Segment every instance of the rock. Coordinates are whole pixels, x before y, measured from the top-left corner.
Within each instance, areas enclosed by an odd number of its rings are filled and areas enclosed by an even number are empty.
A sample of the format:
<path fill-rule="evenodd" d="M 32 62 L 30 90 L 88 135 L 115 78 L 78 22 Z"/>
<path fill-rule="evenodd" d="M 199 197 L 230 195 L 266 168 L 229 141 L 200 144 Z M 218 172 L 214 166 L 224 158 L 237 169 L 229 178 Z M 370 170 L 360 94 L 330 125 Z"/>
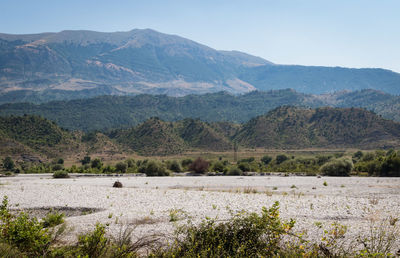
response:
<path fill-rule="evenodd" d="M 118 188 L 122 188 L 123 186 L 121 182 L 119 181 L 115 181 L 113 185 L 113 187 Z"/>

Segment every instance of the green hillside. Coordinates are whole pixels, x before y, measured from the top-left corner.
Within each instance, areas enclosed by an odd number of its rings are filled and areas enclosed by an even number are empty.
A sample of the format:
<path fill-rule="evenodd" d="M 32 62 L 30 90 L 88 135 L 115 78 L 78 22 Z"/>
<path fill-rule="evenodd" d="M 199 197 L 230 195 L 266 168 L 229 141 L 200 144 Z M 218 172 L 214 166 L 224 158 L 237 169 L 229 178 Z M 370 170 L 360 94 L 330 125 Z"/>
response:
<path fill-rule="evenodd" d="M 151 118 L 138 126 L 118 133 L 114 137 L 118 142 L 131 148 L 132 150 L 141 154 L 154 155 L 159 155 L 174 154 L 183 152 L 186 146 L 184 141 L 177 134 L 172 123 L 163 121 L 158 118 Z"/>
<path fill-rule="evenodd" d="M 87 99 L 64 101 L 57 101 L 41 104 L 20 103 L 0 105 L 0 116 L 32 114 L 39 115 L 56 122 L 60 126 L 72 130 L 81 130 L 86 131 L 122 128 L 128 128 L 139 124 L 151 117 L 158 117 L 165 121 L 175 121 L 187 118 L 198 118 L 207 122 L 227 121 L 235 123 L 243 123 L 248 121 L 252 118 L 263 114 L 282 105 L 288 105 L 313 108 L 326 106 L 339 107 L 358 107 L 370 110 L 386 118 L 400 121 L 400 97 L 373 90 L 365 90 L 353 92 L 342 92 L 331 94 L 316 95 L 304 94 L 289 89 L 264 92 L 256 91 L 236 96 L 225 92 L 213 93 L 201 95 L 190 95 L 182 97 L 171 97 L 164 95 L 111 96 L 105 96 Z"/>
<path fill-rule="evenodd" d="M 176 154 L 192 151 L 232 151 L 233 142 L 237 142 L 240 146 L 251 148 L 281 149 L 328 148 L 360 148 L 364 149 L 383 148 L 396 148 L 400 146 L 400 124 L 380 117 L 371 112 L 356 108 L 331 108 L 327 107 L 315 109 L 283 106 L 255 118 L 243 124 L 238 124 L 227 122 L 206 122 L 196 119 L 186 119 L 173 122 L 167 122 L 157 118 L 151 118 L 136 126 L 125 129 L 116 129 L 105 134 L 97 132 L 83 133 L 78 131 L 74 132 L 65 131 L 49 120 L 40 117 L 28 115 L 17 117 L 0 117 L 0 143 L 1 147 L 0 156 L 10 155 L 17 156 L 32 156 L 49 158 L 71 156 L 79 159 L 88 154 L 93 154 L 104 156 L 134 152 L 143 155 L 163 155 Z"/>
<path fill-rule="evenodd" d="M 275 148 L 310 148 L 314 147 L 323 148 L 340 148 L 344 147 L 371 148 L 391 148 L 400 146 L 400 124 L 389 120 L 384 119 L 366 110 L 355 108 L 343 108 L 345 109 L 331 108 L 303 109 L 292 107 L 280 107 L 262 116 L 257 117 L 244 124 L 240 131 L 233 138 L 243 146 L 252 147 Z"/>

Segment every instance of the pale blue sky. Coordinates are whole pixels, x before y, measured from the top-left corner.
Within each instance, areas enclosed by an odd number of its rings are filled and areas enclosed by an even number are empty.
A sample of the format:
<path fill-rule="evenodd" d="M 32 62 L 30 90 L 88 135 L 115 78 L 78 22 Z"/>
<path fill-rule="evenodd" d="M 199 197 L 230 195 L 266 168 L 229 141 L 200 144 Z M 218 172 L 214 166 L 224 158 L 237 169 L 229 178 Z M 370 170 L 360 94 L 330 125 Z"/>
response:
<path fill-rule="evenodd" d="M 18 34 L 45 32 L 55 32 L 67 29 L 84 29 L 100 31 L 126 31 L 135 28 L 150 28 L 164 33 L 180 35 L 219 50 L 238 50 L 262 57 L 275 63 L 355 67 L 380 67 L 400 72 L 400 0 L 263 0 L 200 0 L 196 1 L 186 0 L 67 0 L 0 0 L 0 32 Z"/>

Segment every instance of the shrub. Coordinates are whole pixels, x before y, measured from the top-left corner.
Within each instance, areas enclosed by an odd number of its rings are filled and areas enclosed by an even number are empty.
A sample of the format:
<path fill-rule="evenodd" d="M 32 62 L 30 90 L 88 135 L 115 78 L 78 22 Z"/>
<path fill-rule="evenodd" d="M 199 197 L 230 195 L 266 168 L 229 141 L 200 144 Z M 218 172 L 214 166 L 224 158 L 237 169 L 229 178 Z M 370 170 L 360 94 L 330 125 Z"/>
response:
<path fill-rule="evenodd" d="M 86 156 L 81 160 L 81 164 L 84 165 L 89 164 L 91 161 L 91 157 L 90 156 Z"/>
<path fill-rule="evenodd" d="M 47 251 L 49 247 L 51 240 L 51 236 L 48 232 L 36 218 L 29 218 L 27 214 L 21 213 L 16 216 L 14 216 L 9 212 L 8 207 L 8 199 L 6 195 L 3 199 L 2 204 L 0 208 L 0 236 L 1 240 L 13 246 L 17 247 L 19 251 L 24 252 L 32 256 L 40 256 L 44 255 Z"/>
<path fill-rule="evenodd" d="M 196 173 L 202 173 L 206 172 L 209 166 L 209 162 L 200 157 L 198 157 L 194 162 L 190 164 L 189 169 L 190 171 L 194 171 Z"/>
<path fill-rule="evenodd" d="M 242 175 L 242 170 L 240 170 L 240 169 L 236 167 L 232 167 L 232 168 L 228 170 L 227 175 L 232 176 L 237 176 Z"/>
<path fill-rule="evenodd" d="M 94 168 L 100 169 L 103 165 L 100 159 L 98 158 L 97 158 L 91 161 L 91 167 Z"/>
<path fill-rule="evenodd" d="M 283 154 L 279 154 L 281 155 L 277 155 L 276 158 L 276 162 L 278 165 L 289 159 L 290 158 Z"/>
<path fill-rule="evenodd" d="M 247 162 L 242 162 L 238 164 L 238 168 L 242 171 L 245 172 L 249 172 L 251 169 L 250 164 Z"/>
<path fill-rule="evenodd" d="M 59 171 L 55 171 L 53 174 L 53 178 L 69 178 L 69 175 L 67 171 L 63 170 L 57 170 Z"/>
<path fill-rule="evenodd" d="M 63 165 L 61 164 L 55 164 L 52 168 L 53 171 L 58 171 L 63 169 Z"/>
<path fill-rule="evenodd" d="M 199 225 L 189 225 L 180 229 L 176 238 L 173 246 L 160 256 L 167 257 L 269 257 L 276 256 L 280 253 L 283 237 L 288 235 L 294 225 L 294 221 L 286 222 L 281 221 L 279 214 L 279 203 L 276 202 L 272 207 L 268 209 L 264 207 L 260 216 L 256 213 L 239 213 L 233 216 L 230 221 L 218 223 L 213 220 L 205 220 Z"/>
<path fill-rule="evenodd" d="M 144 173 L 148 176 L 167 176 L 169 175 L 165 167 L 162 163 L 154 161 L 145 161 L 147 162 L 142 162 L 141 166 L 139 167 L 139 171 L 140 173 Z"/>
<path fill-rule="evenodd" d="M 212 171 L 219 172 L 223 172 L 225 171 L 225 167 L 223 163 L 220 161 L 218 161 L 214 163 L 212 167 Z"/>
<path fill-rule="evenodd" d="M 14 162 L 11 157 L 6 157 L 3 161 L 3 167 L 7 170 L 12 170 L 16 167 L 15 166 Z"/>
<path fill-rule="evenodd" d="M 316 161 L 319 166 L 321 166 L 327 162 L 331 160 L 332 156 L 330 155 L 317 155 L 316 157 Z"/>
<path fill-rule="evenodd" d="M 362 151 L 358 151 L 353 154 L 353 158 L 358 159 L 358 160 L 362 158 L 363 156 L 364 155 Z"/>
<path fill-rule="evenodd" d="M 80 235 L 78 238 L 78 253 L 80 257 L 101 257 L 107 252 L 107 248 L 109 241 L 106 237 L 105 234 L 105 227 L 99 223 L 97 223 L 94 231 L 86 234 Z"/>
<path fill-rule="evenodd" d="M 53 227 L 61 224 L 65 222 L 64 221 L 65 214 L 54 211 L 56 212 L 51 212 L 46 215 L 47 216 L 42 219 L 42 224 L 44 228 Z"/>
<path fill-rule="evenodd" d="M 175 160 L 173 160 L 173 161 L 169 163 L 168 168 L 169 169 L 174 172 L 182 172 L 182 169 L 179 163 Z"/>
<path fill-rule="evenodd" d="M 127 164 L 128 168 L 136 167 L 136 164 L 134 159 L 128 159 L 124 162 Z"/>
<path fill-rule="evenodd" d="M 249 163 L 254 161 L 256 159 L 253 157 L 248 157 L 250 158 L 245 158 L 238 161 L 238 163 L 242 162 L 246 162 Z"/>
<path fill-rule="evenodd" d="M 320 170 L 323 175 L 334 176 L 349 176 L 353 168 L 353 163 L 351 160 L 345 159 L 337 159 L 329 162 L 323 165 L 320 169 Z"/>
<path fill-rule="evenodd" d="M 267 155 L 266 155 L 261 158 L 261 162 L 265 165 L 267 165 L 272 161 L 272 157 L 271 157 Z"/>
<path fill-rule="evenodd" d="M 181 164 L 183 166 L 181 167 L 188 168 L 193 162 L 193 160 L 189 158 L 190 159 L 186 159 L 182 160 Z"/>
<path fill-rule="evenodd" d="M 397 177 L 399 177 L 400 175 L 400 157 L 396 156 L 396 154 L 386 158 L 382 163 L 380 167 L 380 169 L 378 173 L 378 176 Z"/>
<path fill-rule="evenodd" d="M 115 170 L 116 172 L 125 173 L 127 169 L 127 164 L 124 162 L 118 162 L 115 166 Z"/>

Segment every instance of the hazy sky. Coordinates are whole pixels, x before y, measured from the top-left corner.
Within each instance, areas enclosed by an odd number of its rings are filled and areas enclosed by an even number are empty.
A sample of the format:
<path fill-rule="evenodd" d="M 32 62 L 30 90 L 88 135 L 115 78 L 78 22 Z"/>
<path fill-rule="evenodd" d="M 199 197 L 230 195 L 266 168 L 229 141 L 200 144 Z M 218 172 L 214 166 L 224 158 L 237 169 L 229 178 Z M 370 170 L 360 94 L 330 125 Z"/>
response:
<path fill-rule="evenodd" d="M 360 67 L 380 67 L 400 72 L 400 0 L 248 0 L 144 0 L 140 1 L 132 0 L 0 0 L 0 32 L 18 34 L 45 32 L 55 32 L 68 29 L 84 29 L 100 31 L 125 31 L 137 28 L 150 28 L 165 33 L 179 35 L 220 50 L 238 50 L 262 57 L 273 62 L 283 64 L 291 64 Z"/>

